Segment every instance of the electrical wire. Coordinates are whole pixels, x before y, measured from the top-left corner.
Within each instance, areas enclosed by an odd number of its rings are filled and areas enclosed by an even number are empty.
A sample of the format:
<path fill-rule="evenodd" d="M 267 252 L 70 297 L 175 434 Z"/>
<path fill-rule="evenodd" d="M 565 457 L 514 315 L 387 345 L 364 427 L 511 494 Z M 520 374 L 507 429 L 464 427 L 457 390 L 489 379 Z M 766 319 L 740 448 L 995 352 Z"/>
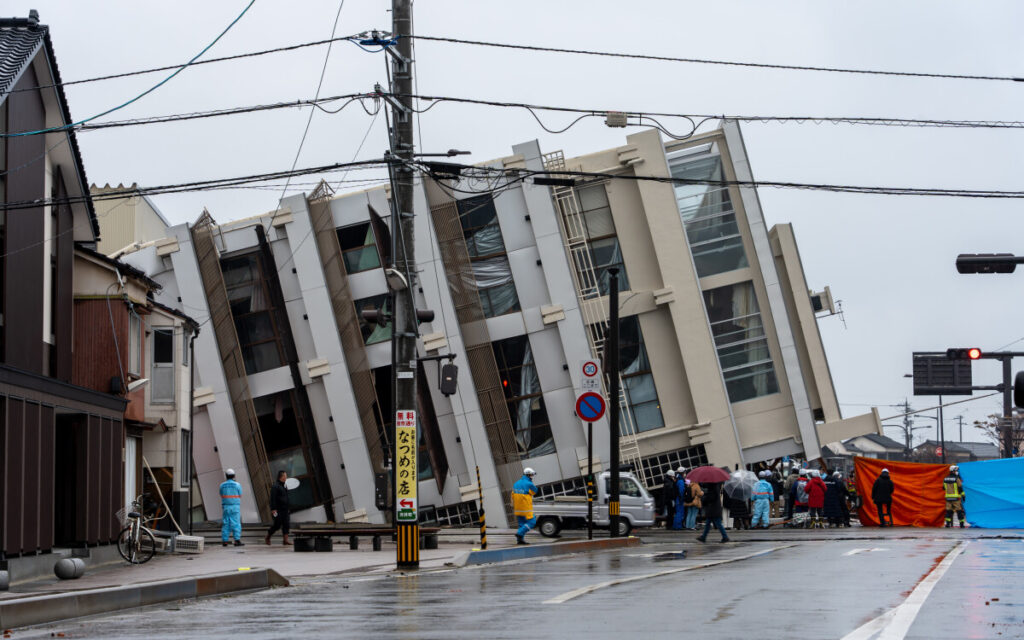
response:
<path fill-rule="evenodd" d="M 0 135 L 0 137 L 18 137 L 35 134 L 68 130 L 81 125 L 128 106 L 139 100 L 162 86 L 191 65 L 201 56 L 216 44 L 234 25 L 238 23 L 254 4 L 256 0 L 251 0 L 242 11 L 217 37 L 186 63 L 178 68 L 167 77 L 143 92 L 123 103 L 107 110 L 76 122 L 29 132 L 5 133 Z"/>
<path fill-rule="evenodd" d="M 316 111 L 311 109 L 291 167 L 292 172 L 297 165 L 305 142 L 307 138 L 313 117 Z M 322 88 L 330 56 L 333 46 L 333 41 L 328 46 L 324 59 L 316 91 L 313 100 L 315 103 L 319 98 L 320 92 Z M 332 40 L 335 36 L 341 13 L 345 4 L 345 0 L 341 0 L 338 7 L 330 35 Z M 290 175 L 284 186 L 279 201 L 284 198 L 289 185 Z M 344 108 L 343 104 L 339 111 Z"/>
<path fill-rule="evenodd" d="M 1015 76 L 958 74 L 945 73 L 879 70 L 803 65 L 791 65 L 718 60 L 602 51 L 492 42 L 457 38 L 420 35 L 411 35 L 412 39 L 455 44 L 539 52 L 569 54 L 654 61 L 699 64 L 796 71 L 826 72 L 852 74 L 941 79 L 1012 82 L 1024 82 L 1024 78 Z"/>

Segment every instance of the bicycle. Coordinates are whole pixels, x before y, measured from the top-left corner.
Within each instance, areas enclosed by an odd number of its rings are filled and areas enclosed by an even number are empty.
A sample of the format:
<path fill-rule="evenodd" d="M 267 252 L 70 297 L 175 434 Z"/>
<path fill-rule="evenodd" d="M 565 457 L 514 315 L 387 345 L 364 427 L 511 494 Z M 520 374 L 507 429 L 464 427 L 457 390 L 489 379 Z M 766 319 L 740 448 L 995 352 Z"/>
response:
<path fill-rule="evenodd" d="M 131 564 L 142 564 L 148 561 L 154 556 L 157 547 L 155 538 L 152 532 L 144 523 L 150 523 L 159 518 L 152 518 L 144 519 L 141 510 L 143 496 L 139 495 L 131 504 L 131 510 L 123 509 L 119 510 L 118 515 L 122 522 L 127 522 L 126 526 L 119 532 L 117 545 L 120 555 Z"/>

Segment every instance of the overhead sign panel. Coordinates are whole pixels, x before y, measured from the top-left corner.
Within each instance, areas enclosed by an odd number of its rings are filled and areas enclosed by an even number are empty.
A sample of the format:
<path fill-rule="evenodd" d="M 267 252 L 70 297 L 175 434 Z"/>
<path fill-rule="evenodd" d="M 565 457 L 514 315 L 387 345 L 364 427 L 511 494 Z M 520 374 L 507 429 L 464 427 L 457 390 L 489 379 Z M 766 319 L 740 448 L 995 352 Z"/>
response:
<path fill-rule="evenodd" d="M 914 352 L 913 357 L 913 380 L 915 396 L 940 395 L 969 395 L 973 394 L 972 385 L 972 360 L 952 360 L 948 358 L 946 353 L 922 352 Z"/>

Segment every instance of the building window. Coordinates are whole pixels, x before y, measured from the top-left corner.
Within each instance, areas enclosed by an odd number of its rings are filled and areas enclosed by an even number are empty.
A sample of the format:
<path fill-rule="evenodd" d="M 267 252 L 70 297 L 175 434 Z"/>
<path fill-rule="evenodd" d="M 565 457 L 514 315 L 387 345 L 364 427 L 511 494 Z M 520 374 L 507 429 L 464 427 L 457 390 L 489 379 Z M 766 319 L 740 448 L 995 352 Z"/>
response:
<path fill-rule="evenodd" d="M 317 495 L 307 453 L 310 443 L 304 442 L 298 416 L 294 408 L 295 404 L 292 391 L 284 391 L 270 395 L 254 398 L 253 402 L 268 460 L 270 476 L 276 480 L 278 472 L 282 470 L 300 481 L 299 487 L 289 492 L 289 498 L 293 511 L 309 508 L 317 504 Z"/>
<path fill-rule="evenodd" d="M 494 317 L 521 310 L 492 197 L 489 193 L 461 200 L 456 203 L 463 232 L 485 318 Z"/>
<path fill-rule="evenodd" d="M 649 359 L 643 339 L 638 316 L 629 316 L 620 320 L 619 341 L 619 365 L 626 405 L 623 409 L 628 409 L 636 432 L 653 430 L 664 426 L 664 420 Z M 599 340 L 604 341 L 604 325 L 595 325 L 597 329 L 596 334 Z"/>
<path fill-rule="evenodd" d="M 269 294 L 265 279 L 263 266 L 258 254 L 252 254 L 222 259 L 221 266 L 225 284 L 246 371 L 249 375 L 282 366 L 284 360 Z"/>
<path fill-rule="evenodd" d="M 182 364 L 185 368 L 189 366 L 190 350 L 189 342 L 192 335 L 190 331 L 186 329 L 183 324 L 182 337 Z"/>
<path fill-rule="evenodd" d="M 141 318 L 133 311 L 129 311 L 129 373 L 133 374 L 140 375 L 142 370 L 141 359 L 142 350 L 141 345 L 142 330 L 141 329 Z"/>
<path fill-rule="evenodd" d="M 492 343 L 501 381 L 520 454 L 522 458 L 536 457 L 554 453 L 556 449 L 528 337 L 521 335 Z"/>
<path fill-rule="evenodd" d="M 355 301 L 356 314 L 365 345 L 370 345 L 391 340 L 392 324 L 390 319 L 384 328 L 375 323 L 370 323 L 363 319 L 361 311 L 376 309 L 386 312 L 390 312 L 388 294 L 381 294 L 361 299 Z"/>
<path fill-rule="evenodd" d="M 608 295 L 610 283 L 609 268 L 619 268 L 619 290 L 629 290 L 629 284 L 608 200 L 605 184 L 598 184 L 577 189 L 583 229 L 594 272 L 599 295 Z M 587 278 L 581 276 L 581 282 L 587 283 Z"/>
<path fill-rule="evenodd" d="M 702 277 L 747 267 L 748 263 L 728 187 L 712 184 L 674 184 L 677 202 L 698 276 Z M 695 157 L 689 155 L 685 161 L 672 164 L 670 170 L 674 178 L 702 181 L 719 182 L 723 181 L 723 170 L 720 156 L 702 154 Z"/>
<path fill-rule="evenodd" d="M 173 328 L 162 329 L 158 328 L 153 330 L 152 346 L 153 344 L 151 383 L 151 403 L 173 403 L 175 399 L 174 356 L 174 333 Z"/>
<path fill-rule="evenodd" d="M 346 272 L 351 274 L 372 269 L 379 268 L 381 264 L 372 227 L 370 222 L 366 222 L 341 228 L 337 232 L 345 266 Z"/>
<path fill-rule="evenodd" d="M 732 403 L 778 392 L 778 385 L 754 288 L 750 281 L 733 285 L 704 291 L 705 304 L 729 398 Z"/>

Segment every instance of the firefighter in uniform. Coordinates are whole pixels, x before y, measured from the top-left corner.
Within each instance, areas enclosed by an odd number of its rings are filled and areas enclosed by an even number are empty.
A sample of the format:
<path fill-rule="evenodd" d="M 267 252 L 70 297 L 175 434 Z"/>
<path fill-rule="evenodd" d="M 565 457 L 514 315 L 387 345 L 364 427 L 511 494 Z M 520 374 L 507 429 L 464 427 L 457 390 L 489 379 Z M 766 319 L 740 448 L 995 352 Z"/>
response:
<path fill-rule="evenodd" d="M 946 506 L 945 519 L 945 527 L 953 527 L 953 515 L 955 511 L 959 520 L 959 527 L 965 528 L 965 512 L 963 506 L 965 498 L 962 481 L 959 475 L 957 465 L 951 466 L 949 475 L 945 477 L 943 482 L 944 486 Z"/>

